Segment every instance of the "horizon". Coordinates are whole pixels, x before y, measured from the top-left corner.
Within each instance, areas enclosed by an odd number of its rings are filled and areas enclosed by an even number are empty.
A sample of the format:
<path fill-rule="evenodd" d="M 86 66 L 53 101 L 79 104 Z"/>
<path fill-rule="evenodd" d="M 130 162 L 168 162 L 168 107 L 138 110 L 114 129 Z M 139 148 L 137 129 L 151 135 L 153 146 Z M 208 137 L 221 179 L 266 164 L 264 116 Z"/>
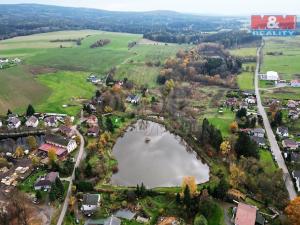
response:
<path fill-rule="evenodd" d="M 170 11 L 180 13 L 197 15 L 220 16 L 249 16 L 255 14 L 278 14 L 282 15 L 291 14 L 296 15 L 300 10 L 300 4 L 290 0 L 285 1 L 283 11 L 283 4 L 274 3 L 272 0 L 268 0 L 262 3 L 257 0 L 249 2 L 243 2 L 242 7 L 240 1 L 236 0 L 230 0 L 226 2 L 222 1 L 221 5 L 219 0 L 213 0 L 208 3 L 202 3 L 195 0 L 188 0 L 191 2 L 187 4 L 177 0 L 175 4 L 174 1 L 168 0 L 160 4 L 157 0 L 153 0 L 152 3 L 148 3 L 143 0 L 121 0 L 116 0 L 101 2 L 101 3 L 97 0 L 84 1 L 80 0 L 66 0 L 62 2 L 58 0 L 2 0 L 0 4 L 6 5 L 23 4 L 32 4 L 78 8 L 85 8 L 111 11 L 126 12 L 140 12 L 163 11 Z M 254 7 L 256 3 L 266 9 L 267 10 L 262 10 L 256 7 Z M 271 2 L 273 3 L 273 6 L 269 7 Z M 289 5 L 285 2 L 291 3 Z"/>

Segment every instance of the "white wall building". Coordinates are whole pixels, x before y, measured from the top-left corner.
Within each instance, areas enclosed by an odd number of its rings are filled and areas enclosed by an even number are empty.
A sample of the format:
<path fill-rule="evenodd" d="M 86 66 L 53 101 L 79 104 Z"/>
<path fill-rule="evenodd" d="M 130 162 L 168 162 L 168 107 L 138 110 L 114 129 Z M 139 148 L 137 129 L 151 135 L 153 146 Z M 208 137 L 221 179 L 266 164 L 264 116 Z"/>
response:
<path fill-rule="evenodd" d="M 261 80 L 276 81 L 280 80 L 279 79 L 279 76 L 277 72 L 273 71 L 269 71 L 265 74 L 261 74 L 260 77 Z"/>

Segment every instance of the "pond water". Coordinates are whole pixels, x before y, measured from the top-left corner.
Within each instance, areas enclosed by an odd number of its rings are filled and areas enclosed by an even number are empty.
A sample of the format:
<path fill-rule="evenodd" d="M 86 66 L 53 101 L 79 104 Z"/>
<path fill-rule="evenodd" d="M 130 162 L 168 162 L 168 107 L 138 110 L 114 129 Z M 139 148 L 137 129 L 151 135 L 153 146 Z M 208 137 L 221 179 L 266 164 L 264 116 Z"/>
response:
<path fill-rule="evenodd" d="M 184 176 L 194 176 L 198 184 L 203 183 L 209 180 L 209 167 L 196 158 L 196 154 L 192 151 L 188 151 L 185 142 L 178 136 L 172 134 L 161 125 L 150 121 L 139 120 L 136 124 L 128 128 L 123 137 L 120 137 L 117 141 L 113 149 L 113 154 L 117 160 L 119 171 L 112 176 L 111 183 L 115 185 L 128 186 L 135 186 L 143 182 L 148 188 L 161 187 L 167 187 L 180 186 Z"/>

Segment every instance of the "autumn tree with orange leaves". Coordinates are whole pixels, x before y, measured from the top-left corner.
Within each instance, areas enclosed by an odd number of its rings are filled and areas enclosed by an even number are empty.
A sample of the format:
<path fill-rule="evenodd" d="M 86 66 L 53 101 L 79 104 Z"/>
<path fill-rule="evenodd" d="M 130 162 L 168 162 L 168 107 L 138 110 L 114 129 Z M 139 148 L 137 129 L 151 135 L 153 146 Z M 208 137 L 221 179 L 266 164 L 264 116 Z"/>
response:
<path fill-rule="evenodd" d="M 300 225 L 300 197 L 296 197 L 295 199 L 291 201 L 287 207 L 285 208 L 285 212 L 287 215 L 290 221 L 291 225 Z"/>

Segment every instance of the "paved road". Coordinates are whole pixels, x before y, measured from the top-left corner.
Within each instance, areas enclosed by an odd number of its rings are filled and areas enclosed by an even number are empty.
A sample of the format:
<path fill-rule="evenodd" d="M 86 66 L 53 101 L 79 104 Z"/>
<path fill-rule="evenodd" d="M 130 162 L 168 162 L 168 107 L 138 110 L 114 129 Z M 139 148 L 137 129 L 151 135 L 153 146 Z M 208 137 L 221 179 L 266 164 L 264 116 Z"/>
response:
<path fill-rule="evenodd" d="M 262 46 L 258 49 L 257 54 L 257 64 L 255 74 L 255 92 L 257 97 L 257 101 L 258 111 L 262 117 L 267 136 L 271 147 L 271 150 L 273 154 L 274 155 L 278 165 L 282 170 L 284 174 L 283 178 L 285 182 L 286 187 L 288 191 L 290 200 L 291 200 L 297 197 L 297 195 L 290 175 L 287 168 L 284 160 L 277 142 L 274 134 L 270 125 L 270 123 L 265 110 L 263 106 L 262 105 L 258 84 L 258 76 L 260 68 L 260 63 L 261 59 L 260 57 L 260 53 L 263 47 L 263 43 Z"/>
<path fill-rule="evenodd" d="M 77 168 L 84 157 L 84 138 L 76 128 L 77 127 L 73 127 L 73 128 L 76 132 L 76 133 L 80 138 L 80 145 L 79 152 L 78 152 L 74 168 L 72 174 L 73 175 L 69 178 L 68 179 L 70 182 L 66 197 L 62 207 L 60 215 L 58 220 L 57 225 L 62 225 L 68 207 L 69 199 L 71 195 L 73 181 L 75 178 L 75 168 Z"/>

